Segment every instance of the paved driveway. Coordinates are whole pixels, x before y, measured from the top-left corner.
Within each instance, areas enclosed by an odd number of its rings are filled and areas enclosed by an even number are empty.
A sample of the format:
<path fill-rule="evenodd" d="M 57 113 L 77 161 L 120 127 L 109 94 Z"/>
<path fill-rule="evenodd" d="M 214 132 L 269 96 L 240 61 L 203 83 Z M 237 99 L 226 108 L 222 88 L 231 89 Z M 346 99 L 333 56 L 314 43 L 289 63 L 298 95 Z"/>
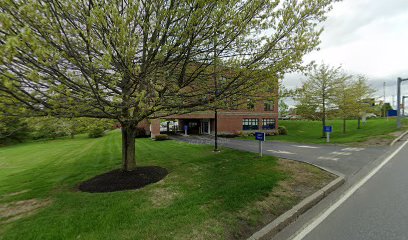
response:
<path fill-rule="evenodd" d="M 351 147 L 338 145 L 324 144 L 303 144 L 280 142 L 263 142 L 263 153 L 266 155 L 270 155 L 282 158 L 291 159 L 306 162 L 337 172 L 344 174 L 346 177 L 354 174 L 371 162 L 372 162 L 383 155 L 389 150 L 389 146 L 363 147 Z M 258 152 L 259 146 L 257 141 L 231 139 L 219 138 L 219 145 L 225 147 L 241 150 L 254 152 Z M 193 144 L 213 144 L 213 137 L 207 136 L 174 136 L 171 138 L 181 141 L 187 142 Z"/>

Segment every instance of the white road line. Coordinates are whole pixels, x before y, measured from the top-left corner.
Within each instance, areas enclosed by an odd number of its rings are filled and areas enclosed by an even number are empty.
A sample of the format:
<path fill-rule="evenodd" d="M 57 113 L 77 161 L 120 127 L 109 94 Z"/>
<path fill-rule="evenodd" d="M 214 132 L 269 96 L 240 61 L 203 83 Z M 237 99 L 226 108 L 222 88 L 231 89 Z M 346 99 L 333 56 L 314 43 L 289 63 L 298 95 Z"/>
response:
<path fill-rule="evenodd" d="M 310 146 L 304 145 L 303 145 L 292 145 L 292 146 L 301 148 L 305 148 L 316 149 L 321 147 Z"/>
<path fill-rule="evenodd" d="M 280 154 L 295 154 L 297 153 L 288 152 L 288 151 L 274 150 L 267 150 L 267 151 Z"/>
<path fill-rule="evenodd" d="M 325 157 L 322 156 L 318 157 L 318 159 L 325 160 L 331 160 L 335 161 L 339 160 L 339 158 L 329 157 Z"/>
<path fill-rule="evenodd" d="M 361 151 L 365 149 L 366 148 L 353 148 L 349 147 L 351 148 L 345 148 L 341 150 L 343 151 Z"/>
<path fill-rule="evenodd" d="M 350 155 L 353 153 L 347 152 L 333 152 L 329 154 L 338 155 Z"/>
<path fill-rule="evenodd" d="M 340 199 L 331 206 L 324 212 L 316 218 L 307 226 L 290 239 L 292 240 L 301 240 L 322 222 L 343 203 L 372 177 L 397 154 L 400 152 L 403 147 L 408 144 L 408 141 L 407 141 L 397 149 L 374 169 L 371 172 L 345 192 Z"/>

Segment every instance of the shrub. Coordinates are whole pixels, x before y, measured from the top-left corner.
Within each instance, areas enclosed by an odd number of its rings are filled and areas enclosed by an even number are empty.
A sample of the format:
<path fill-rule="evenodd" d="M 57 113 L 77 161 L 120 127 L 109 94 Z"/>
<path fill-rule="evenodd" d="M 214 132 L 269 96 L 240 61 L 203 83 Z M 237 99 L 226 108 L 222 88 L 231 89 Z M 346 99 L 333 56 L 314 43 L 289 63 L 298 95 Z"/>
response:
<path fill-rule="evenodd" d="M 283 126 L 279 126 L 278 129 L 278 134 L 281 135 L 287 135 L 288 133 L 287 129 L 285 129 L 287 128 Z"/>
<path fill-rule="evenodd" d="M 91 138 L 95 138 L 102 137 L 104 135 L 104 131 L 105 131 L 103 127 L 98 126 L 94 126 L 89 129 L 88 136 Z"/>
<path fill-rule="evenodd" d="M 277 135 L 277 133 L 273 131 L 269 132 L 264 133 L 267 135 L 265 136 L 272 136 Z"/>
<path fill-rule="evenodd" d="M 244 135 L 243 131 L 235 131 L 234 134 L 236 134 L 238 136 L 243 136 Z"/>
<path fill-rule="evenodd" d="M 142 138 L 147 137 L 146 132 L 147 131 L 143 128 L 139 127 L 137 127 L 135 133 L 135 138 Z"/>
<path fill-rule="evenodd" d="M 161 141 L 170 139 L 168 138 L 170 137 L 166 134 L 160 134 L 158 135 L 157 135 L 153 138 L 157 141 Z"/>
<path fill-rule="evenodd" d="M 2 144 L 6 144 L 18 142 L 21 142 L 28 138 L 30 131 L 28 124 L 23 120 L 21 118 L 15 117 L 4 116 L 0 116 L 0 145 Z"/>
<path fill-rule="evenodd" d="M 234 133 L 222 133 L 224 134 L 220 134 L 216 135 L 219 137 L 226 138 L 234 138 L 239 136 L 238 134 Z"/>

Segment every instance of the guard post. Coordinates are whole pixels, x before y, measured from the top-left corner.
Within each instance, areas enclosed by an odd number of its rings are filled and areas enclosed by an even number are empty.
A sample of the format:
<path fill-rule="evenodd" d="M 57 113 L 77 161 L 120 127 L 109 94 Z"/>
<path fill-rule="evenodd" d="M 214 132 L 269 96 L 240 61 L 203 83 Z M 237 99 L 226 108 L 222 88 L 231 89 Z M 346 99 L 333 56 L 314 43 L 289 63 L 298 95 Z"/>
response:
<path fill-rule="evenodd" d="M 263 154 L 263 148 L 262 150 L 263 145 L 262 147 L 264 140 L 265 142 L 265 133 L 261 132 L 255 132 L 255 139 L 259 141 L 259 154 L 261 158 Z"/>
<path fill-rule="evenodd" d="M 327 141 L 325 142 L 329 143 L 330 141 L 330 134 L 333 130 L 333 127 L 331 126 L 324 126 L 324 133 L 325 131 L 327 136 L 326 139 Z"/>

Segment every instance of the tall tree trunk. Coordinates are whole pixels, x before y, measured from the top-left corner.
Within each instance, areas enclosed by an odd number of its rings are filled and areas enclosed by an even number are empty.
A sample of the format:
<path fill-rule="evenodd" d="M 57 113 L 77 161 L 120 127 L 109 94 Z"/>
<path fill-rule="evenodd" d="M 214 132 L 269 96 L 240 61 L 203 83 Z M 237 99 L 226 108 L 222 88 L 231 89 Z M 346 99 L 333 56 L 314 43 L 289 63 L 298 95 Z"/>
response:
<path fill-rule="evenodd" d="M 130 171 L 135 169 L 136 167 L 135 152 L 135 140 L 136 124 L 128 123 L 124 124 L 122 124 L 122 170 L 125 171 Z"/>
<path fill-rule="evenodd" d="M 323 116 L 322 121 L 322 138 L 325 138 L 326 136 L 326 132 L 325 134 L 324 128 L 326 125 L 326 120 L 325 116 Z"/>
<path fill-rule="evenodd" d="M 343 118 L 343 134 L 347 133 L 346 132 L 346 118 Z"/>
<path fill-rule="evenodd" d="M 358 129 L 361 129 L 361 117 L 358 117 Z"/>

